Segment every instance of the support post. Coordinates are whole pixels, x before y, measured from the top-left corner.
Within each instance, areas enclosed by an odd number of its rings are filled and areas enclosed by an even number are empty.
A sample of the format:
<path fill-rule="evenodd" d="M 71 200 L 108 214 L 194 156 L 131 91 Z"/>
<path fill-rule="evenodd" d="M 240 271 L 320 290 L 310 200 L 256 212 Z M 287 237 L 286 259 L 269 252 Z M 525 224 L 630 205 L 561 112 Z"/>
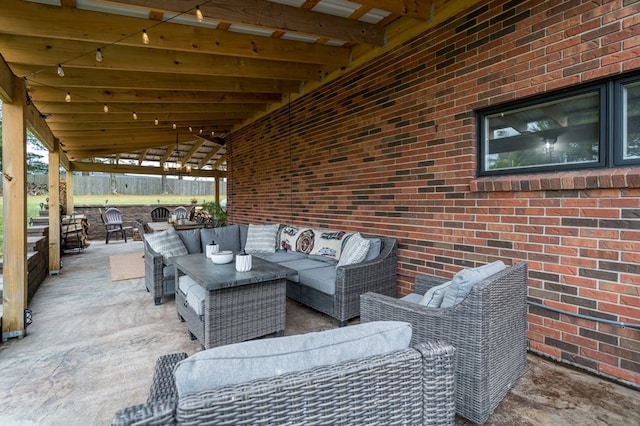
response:
<path fill-rule="evenodd" d="M 65 183 L 66 181 L 66 206 L 67 214 L 70 215 L 75 210 L 73 193 L 74 191 L 74 179 L 73 172 L 67 169 Z"/>
<path fill-rule="evenodd" d="M 49 169 L 48 178 L 49 200 L 49 275 L 59 274 L 60 270 L 60 263 L 61 243 L 60 239 L 61 235 L 60 202 L 60 158 L 59 143 L 56 138 L 54 150 L 49 152 Z"/>
<path fill-rule="evenodd" d="M 27 97 L 24 82 L 13 75 L 13 87 L 12 102 L 3 103 L 2 152 L 4 160 L 2 173 L 4 238 L 3 247 L 3 305 L 2 340 L 26 335 L 25 315 L 28 301 L 27 231 L 26 226 L 27 211 L 26 206 L 26 121 L 25 114 Z"/>

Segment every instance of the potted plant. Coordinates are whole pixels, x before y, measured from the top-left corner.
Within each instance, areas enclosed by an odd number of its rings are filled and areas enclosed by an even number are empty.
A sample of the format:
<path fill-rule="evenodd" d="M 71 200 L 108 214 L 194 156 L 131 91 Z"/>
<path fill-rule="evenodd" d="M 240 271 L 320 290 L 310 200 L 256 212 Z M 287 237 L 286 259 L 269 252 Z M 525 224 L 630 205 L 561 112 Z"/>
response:
<path fill-rule="evenodd" d="M 209 215 L 210 219 L 214 226 L 225 226 L 226 224 L 227 213 L 220 205 L 214 201 L 203 201 L 201 205 L 203 210 Z"/>

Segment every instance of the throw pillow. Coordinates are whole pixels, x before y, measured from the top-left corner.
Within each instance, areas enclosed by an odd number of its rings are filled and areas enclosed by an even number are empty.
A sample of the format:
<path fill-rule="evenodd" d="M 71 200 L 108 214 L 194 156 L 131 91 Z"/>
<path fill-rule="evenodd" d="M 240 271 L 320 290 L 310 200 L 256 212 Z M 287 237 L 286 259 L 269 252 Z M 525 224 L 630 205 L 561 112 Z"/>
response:
<path fill-rule="evenodd" d="M 412 330 L 411 323 L 396 321 L 374 321 L 325 331 L 267 339 L 262 339 L 227 345 L 198 352 L 190 357 L 179 362 L 174 369 L 175 384 L 180 397 L 189 394 L 268 377 L 325 366 L 405 349 L 410 345 Z"/>
<path fill-rule="evenodd" d="M 163 256 L 164 264 L 170 264 L 169 258 L 188 254 L 188 250 L 173 227 L 172 227 L 165 231 L 145 234 L 145 239 L 153 250 Z"/>
<path fill-rule="evenodd" d="M 349 237 L 341 254 L 337 267 L 360 263 L 365 259 L 370 247 L 370 240 L 362 237 L 360 233 L 355 233 Z"/>
<path fill-rule="evenodd" d="M 250 224 L 248 228 L 245 249 L 246 253 L 274 253 L 276 246 L 276 239 L 278 232 L 279 224 L 260 225 Z"/>
<path fill-rule="evenodd" d="M 451 284 L 451 280 L 441 284 L 430 288 L 425 294 L 419 304 L 424 306 L 431 307 L 440 307 L 445 293 L 447 289 Z"/>
<path fill-rule="evenodd" d="M 449 307 L 459 303 L 466 298 L 472 287 L 492 275 L 505 269 L 505 264 L 501 261 L 496 261 L 480 267 L 461 270 L 454 276 L 444 294 L 440 307 Z"/>

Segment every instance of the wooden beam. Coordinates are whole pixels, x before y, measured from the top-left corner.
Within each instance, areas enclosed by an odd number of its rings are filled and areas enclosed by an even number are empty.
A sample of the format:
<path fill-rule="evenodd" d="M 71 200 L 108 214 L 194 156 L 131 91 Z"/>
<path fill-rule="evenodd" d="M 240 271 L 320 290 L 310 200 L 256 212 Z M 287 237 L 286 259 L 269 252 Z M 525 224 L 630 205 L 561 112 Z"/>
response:
<path fill-rule="evenodd" d="M 260 112 L 268 110 L 266 104 L 253 103 L 243 104 L 227 103 L 223 104 L 207 103 L 181 103 L 177 104 L 165 103 L 151 104 L 153 103 L 107 103 L 110 116 L 124 114 L 123 120 L 132 121 L 132 112 L 135 111 L 138 115 L 146 113 L 155 114 L 186 113 L 203 113 L 210 112 L 214 113 L 223 112 Z M 37 106 L 41 113 L 46 115 L 62 113 L 63 114 L 78 114 L 103 113 L 103 104 L 96 102 L 78 102 L 74 101 L 70 103 L 65 102 L 61 99 L 62 102 L 38 102 Z"/>
<path fill-rule="evenodd" d="M 53 68 L 43 69 L 37 66 L 21 64 L 12 64 L 11 67 L 17 75 L 31 75 L 28 79 L 32 85 L 39 84 L 50 87 L 58 87 L 63 98 L 67 91 L 79 87 L 83 88 L 126 89 L 208 91 L 216 91 L 262 93 L 280 93 L 299 92 L 302 88 L 302 81 L 249 78 L 241 77 L 224 77 L 193 75 L 185 75 L 179 78 L 170 73 L 156 73 L 117 71 L 98 69 L 65 68 L 65 76 L 62 80 Z"/>
<path fill-rule="evenodd" d="M 72 171 L 91 172 L 118 173 L 140 174 L 161 175 L 166 175 L 162 167 L 140 166 L 130 165 L 108 164 L 81 162 L 72 162 Z M 200 177 L 226 177 L 226 172 L 212 169 L 212 170 L 193 169 L 189 176 Z"/>
<path fill-rule="evenodd" d="M 26 88 L 23 81 L 13 75 L 13 80 L 7 87 L 14 89 L 9 98 L 13 101 L 3 103 L 2 152 L 4 160 L 2 173 L 4 237 L 3 242 L 3 305 L 2 340 L 26 336 L 26 325 L 24 320 L 28 299 L 27 237 L 26 224 L 27 211 L 26 206 L 26 120 L 25 116 L 26 96 Z"/>
<path fill-rule="evenodd" d="M 13 94 L 15 90 L 13 86 L 14 82 L 14 75 L 5 61 L 1 54 L 0 56 L 0 100 L 6 103 L 10 103 L 13 102 Z"/>
<path fill-rule="evenodd" d="M 30 130 L 49 151 L 53 151 L 55 144 L 55 137 L 45 121 L 42 117 L 42 115 L 32 103 L 26 107 L 26 117 L 27 125 Z"/>
<path fill-rule="evenodd" d="M 218 55 L 172 51 L 114 45 L 109 47 L 108 51 L 111 55 L 109 61 L 96 62 L 94 56 L 82 53 L 100 48 L 101 44 L 14 35 L 0 34 L 0 50 L 8 63 L 27 63 L 40 68 L 50 67 L 57 71 L 57 65 L 61 62 L 61 58 L 76 58 L 64 64 L 65 76 L 70 69 L 101 69 L 119 71 L 140 72 L 149 74 L 153 72 L 210 76 L 229 76 L 238 77 L 321 81 L 325 74 L 324 65 L 245 58 Z"/>
<path fill-rule="evenodd" d="M 141 43 L 139 33 L 150 25 L 148 20 L 85 10 L 67 10 L 54 6 L 17 0 L 2 0 L 3 9 L 0 15 L 0 33 L 22 35 L 26 34 L 53 39 L 64 39 L 97 43 L 96 47 L 106 46 L 103 53 L 106 59 L 113 57 L 109 45 L 118 40 L 117 45 L 139 47 Z M 349 48 L 262 37 L 217 29 L 189 26 L 166 22 L 153 31 L 153 42 L 146 46 L 147 49 L 164 49 L 187 52 L 220 55 L 226 55 L 257 59 L 329 64 L 340 66 L 348 66 L 351 57 Z"/>
<path fill-rule="evenodd" d="M 433 13 L 432 7 L 433 1 L 415 0 L 359 0 L 356 2 L 371 9 L 374 8 L 391 12 L 396 15 L 416 18 L 422 20 L 429 20 L 433 18 L 432 11 Z"/>
<path fill-rule="evenodd" d="M 137 6 L 154 10 L 161 10 L 170 15 L 177 15 L 193 9 L 198 5 L 206 18 L 221 21 L 244 24 L 259 27 L 265 27 L 283 31 L 300 33 L 320 38 L 324 37 L 349 42 L 364 43 L 381 46 L 386 43 L 384 28 L 376 25 L 307 10 L 263 0 L 218 0 L 202 4 L 202 0 L 182 0 L 177 8 L 175 0 L 120 0 L 115 2 L 124 5 Z M 161 38 L 163 27 L 159 26 L 157 38 Z"/>
<path fill-rule="evenodd" d="M 74 203 L 74 195 L 73 197 L 74 189 L 74 175 L 72 171 L 67 171 L 65 179 L 66 191 L 66 211 L 69 216 L 73 212 L 75 208 Z"/>
<path fill-rule="evenodd" d="M 225 104 L 247 104 L 252 103 L 265 104 L 282 101 L 281 93 L 256 93 L 191 91 L 171 90 L 147 90 L 125 89 L 74 88 L 72 94 L 72 102 L 102 102 L 111 104 L 120 103 L 149 103 L 153 104 L 164 103 L 197 103 L 202 104 L 206 103 Z M 66 92 L 62 93 L 60 89 L 33 84 L 29 92 L 33 101 L 56 102 L 62 101 Z"/>

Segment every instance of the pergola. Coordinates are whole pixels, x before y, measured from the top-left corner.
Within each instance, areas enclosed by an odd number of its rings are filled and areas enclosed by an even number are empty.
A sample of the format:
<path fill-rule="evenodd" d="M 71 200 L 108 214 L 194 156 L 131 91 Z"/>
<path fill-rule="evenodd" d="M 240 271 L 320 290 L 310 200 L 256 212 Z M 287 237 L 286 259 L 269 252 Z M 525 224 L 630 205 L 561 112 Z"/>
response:
<path fill-rule="evenodd" d="M 24 312 L 27 307 L 26 152 L 26 129 L 30 130 L 49 150 L 49 273 L 57 273 L 60 263 L 59 169 L 86 172 L 165 174 L 164 165 L 188 164 L 192 176 L 226 177 L 225 136 L 335 79 L 477 3 L 477 0 L 454 1 L 444 0 L 285 0 L 281 1 L 251 0 L 214 1 L 210 0 L 32 0 L 3 0 L 0 6 L 0 98 L 3 102 L 3 152 L 4 242 L 2 339 L 25 336 Z M 67 207 L 73 209 L 73 173 L 67 173 Z"/>

